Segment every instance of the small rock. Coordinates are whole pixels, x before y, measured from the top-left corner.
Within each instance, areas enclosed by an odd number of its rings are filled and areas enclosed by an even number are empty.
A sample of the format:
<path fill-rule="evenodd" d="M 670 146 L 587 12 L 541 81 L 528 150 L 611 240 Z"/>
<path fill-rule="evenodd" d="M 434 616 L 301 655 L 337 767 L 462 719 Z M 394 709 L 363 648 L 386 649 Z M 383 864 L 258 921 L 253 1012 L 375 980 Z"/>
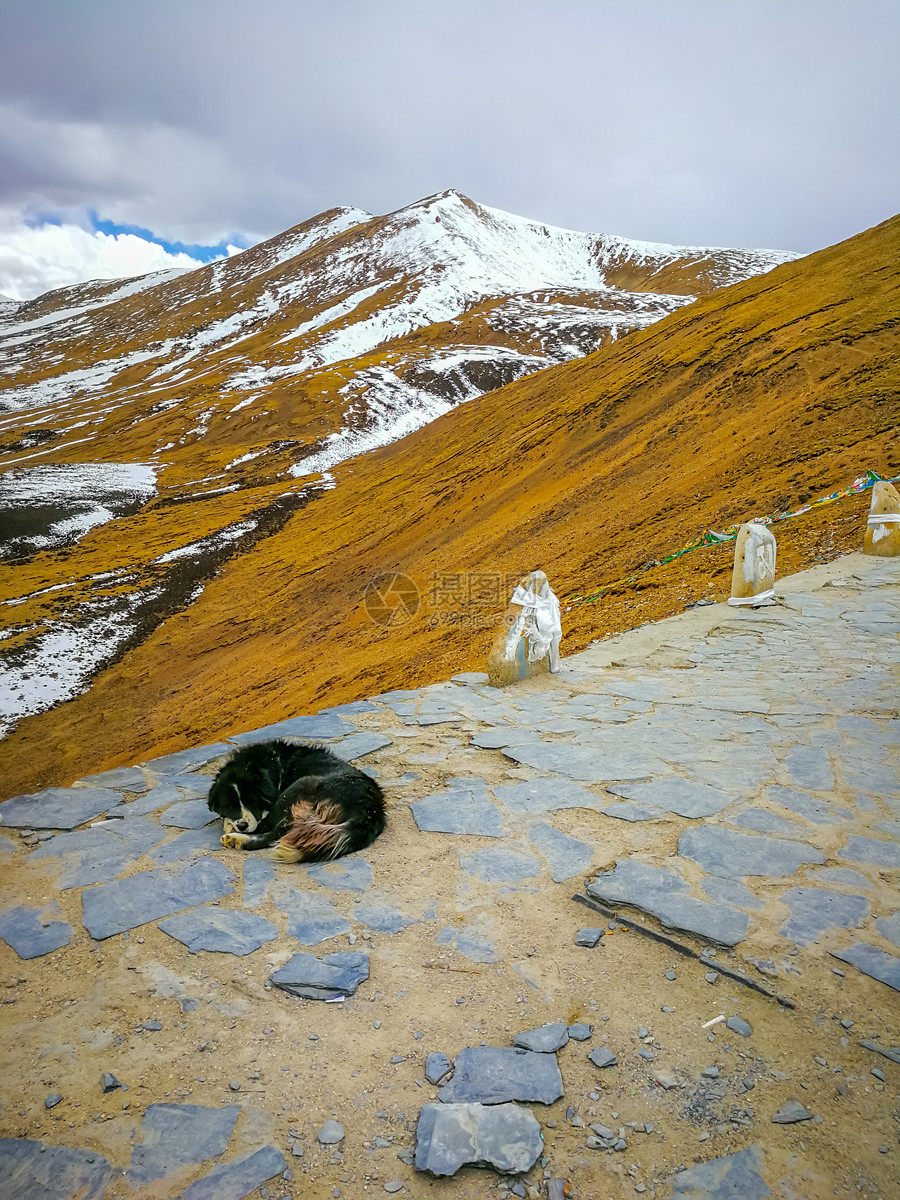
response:
<path fill-rule="evenodd" d="M 670 981 L 675 981 L 676 977 L 677 978 L 675 970 L 670 970 L 665 973 L 665 978 Z"/>
<path fill-rule="evenodd" d="M 239 1091 L 241 1086 L 239 1081 L 234 1079 L 229 1081 L 228 1086 L 230 1090 L 235 1091 Z"/>
<path fill-rule="evenodd" d="M 639 1027 L 638 1034 L 637 1036 L 641 1039 L 643 1039 L 649 1036 L 649 1031 L 647 1027 L 642 1025 L 643 1026 Z"/>
<path fill-rule="evenodd" d="M 715 1079 L 719 1077 L 719 1069 L 716 1065 L 702 1070 L 702 1077 Z"/>
<path fill-rule="evenodd" d="M 771 1119 L 773 1123 L 787 1124 L 799 1122 L 812 1119 L 813 1115 L 801 1104 L 795 1100 L 791 1100 L 776 1112 Z"/>
<path fill-rule="evenodd" d="M 142 1024 L 142 1028 L 144 1031 L 153 1032 L 162 1030 L 163 1026 L 159 1020 L 153 1019 Z"/>
<path fill-rule="evenodd" d="M 593 1026 L 589 1024 L 579 1022 L 569 1026 L 568 1031 L 569 1039 L 577 1041 L 583 1041 L 587 1040 L 592 1036 Z"/>
<path fill-rule="evenodd" d="M 638 1052 L 641 1057 L 647 1061 L 652 1061 L 656 1058 L 652 1050 L 645 1048 L 641 1048 Z"/>
<path fill-rule="evenodd" d="M 51 1109 L 61 1102 L 63 1098 L 60 1093 L 51 1093 L 45 1097 L 44 1105 L 46 1109 Z"/>
<path fill-rule="evenodd" d="M 844 1019 L 840 1022 L 841 1026 L 845 1029 L 849 1029 L 853 1027 L 854 1023 L 853 1021 Z"/>
<path fill-rule="evenodd" d="M 678 1080 L 670 1073 L 663 1071 L 658 1071 L 654 1077 L 656 1082 L 665 1089 L 669 1090 L 680 1086 Z"/>
<path fill-rule="evenodd" d="M 605 1068 L 617 1065 L 617 1057 L 608 1047 L 601 1047 L 590 1052 L 588 1056 L 589 1061 L 595 1066 L 599 1068 Z"/>
<path fill-rule="evenodd" d="M 343 1126 L 336 1121 L 329 1119 L 319 1131 L 317 1135 L 317 1139 L 321 1145 L 334 1145 L 342 1141 L 346 1135 Z"/>
<path fill-rule="evenodd" d="M 889 1154 L 889 1146 L 886 1144 L 882 1144 L 879 1148 L 879 1152 L 883 1154 Z"/>
<path fill-rule="evenodd" d="M 595 1122 L 588 1127 L 599 1137 L 608 1140 L 614 1139 L 616 1135 L 615 1131 L 604 1125 Z"/>
<path fill-rule="evenodd" d="M 419 1040 L 424 1037 L 424 1033 L 421 1031 L 413 1031 L 412 1035 L 415 1040 Z"/>
<path fill-rule="evenodd" d="M 386 1182 L 383 1186 L 383 1191 L 390 1193 L 397 1193 L 403 1189 L 404 1185 L 403 1181 L 395 1180 Z"/>
<path fill-rule="evenodd" d="M 567 1025 L 561 1022 L 545 1024 L 538 1028 L 518 1033 L 513 1038 L 513 1045 L 532 1051 L 544 1053 L 552 1053 L 562 1048 L 568 1041 L 568 1030 Z"/>
<path fill-rule="evenodd" d="M 743 1086 L 747 1091 L 754 1090 L 755 1084 L 753 1080 L 750 1076 L 746 1076 L 742 1081 Z"/>
<path fill-rule="evenodd" d="M 602 929 L 591 927 L 578 929 L 575 940 L 575 944 L 579 946 L 591 948 L 595 947 L 600 941 L 604 933 Z"/>
<path fill-rule="evenodd" d="M 870 1074 L 877 1079 L 882 1082 L 886 1082 L 886 1077 L 884 1072 L 879 1068 L 875 1067 L 870 1070 Z"/>
<path fill-rule="evenodd" d="M 664 1013 L 672 1014 L 675 1010 L 674 1007 L 668 1006 L 662 1006 L 661 1011 Z"/>
<path fill-rule="evenodd" d="M 122 1087 L 120 1081 L 112 1074 L 108 1072 L 103 1072 L 100 1077 L 100 1085 L 103 1093 L 107 1093 Z"/>
<path fill-rule="evenodd" d="M 295 1141 L 292 1146 L 292 1155 L 296 1157 L 302 1157 L 304 1153 L 304 1149 L 301 1143 Z"/>
<path fill-rule="evenodd" d="M 726 1022 L 726 1027 L 733 1032 L 737 1033 L 741 1036 L 746 1038 L 751 1036 L 752 1032 L 752 1027 L 746 1022 L 738 1017 L 730 1017 Z"/>
<path fill-rule="evenodd" d="M 438 1084 L 448 1075 L 452 1068 L 452 1064 L 445 1054 L 437 1052 L 429 1054 L 426 1058 L 425 1076 L 429 1083 Z"/>
<path fill-rule="evenodd" d="M 379 1020 L 375 1020 L 373 1023 L 373 1028 L 377 1030 L 381 1028 L 383 1023 Z"/>
<path fill-rule="evenodd" d="M 406 1061 L 406 1056 L 396 1054 L 391 1056 L 390 1062 L 392 1065 L 396 1065 L 405 1061 Z"/>
<path fill-rule="evenodd" d="M 719 978 L 719 973 L 711 971 L 705 973 L 704 977 L 707 983 L 711 984 L 715 984 Z"/>

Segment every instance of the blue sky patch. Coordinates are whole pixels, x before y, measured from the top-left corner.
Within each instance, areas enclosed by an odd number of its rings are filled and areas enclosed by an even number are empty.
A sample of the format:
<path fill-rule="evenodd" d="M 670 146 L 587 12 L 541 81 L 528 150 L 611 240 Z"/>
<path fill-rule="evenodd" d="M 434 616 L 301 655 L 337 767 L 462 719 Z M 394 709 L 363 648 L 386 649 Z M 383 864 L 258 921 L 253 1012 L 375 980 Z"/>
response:
<path fill-rule="evenodd" d="M 171 254 L 184 253 L 197 260 L 205 263 L 227 255 L 228 244 L 245 248 L 251 244 L 247 239 L 236 235 L 215 245 L 193 244 L 166 240 L 148 229 L 134 225 L 120 224 L 100 218 L 95 212 L 91 211 L 89 217 L 94 230 L 108 235 L 131 234 L 158 245 Z"/>

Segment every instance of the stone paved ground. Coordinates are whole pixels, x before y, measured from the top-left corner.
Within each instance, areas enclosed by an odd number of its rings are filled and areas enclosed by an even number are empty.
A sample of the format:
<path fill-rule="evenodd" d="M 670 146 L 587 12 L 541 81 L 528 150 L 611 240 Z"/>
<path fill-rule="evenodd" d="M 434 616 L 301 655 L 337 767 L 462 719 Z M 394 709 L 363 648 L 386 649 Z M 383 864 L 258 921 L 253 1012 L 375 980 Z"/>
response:
<path fill-rule="evenodd" d="M 897 1196 L 900 978 L 900 799 L 897 782 L 900 562 L 851 556 L 780 583 L 781 605 L 755 612 L 709 605 L 566 658 L 562 672 L 497 692 L 476 676 L 363 701 L 0 805 L 2 1065 L 0 1197 L 360 1197 L 364 1195 L 561 1196 L 565 1179 L 573 1196 Z M 368 851 L 322 867 L 291 867 L 221 848 L 204 794 L 230 745 L 268 735 L 320 739 L 380 778 L 390 798 L 390 828 Z M 465 1161 L 468 1155 L 522 1171 L 519 1177 L 464 1166 L 450 1179 L 432 1177 Z M 638 931 L 643 923 L 696 953 L 690 958 Z M 579 892 L 622 920 L 572 901 Z M 725 970 L 745 975 L 769 992 L 753 991 Z"/>

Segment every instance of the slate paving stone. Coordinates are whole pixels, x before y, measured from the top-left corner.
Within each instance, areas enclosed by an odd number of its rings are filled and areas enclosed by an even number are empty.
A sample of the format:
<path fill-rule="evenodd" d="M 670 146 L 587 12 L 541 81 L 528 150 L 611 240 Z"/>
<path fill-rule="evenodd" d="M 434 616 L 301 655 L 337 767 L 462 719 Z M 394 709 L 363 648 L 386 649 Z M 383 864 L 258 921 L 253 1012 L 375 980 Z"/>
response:
<path fill-rule="evenodd" d="M 542 822 L 532 826 L 529 832 L 529 838 L 550 865 L 553 882 L 563 882 L 588 870 L 593 856 L 594 847 L 558 830 L 551 825 Z"/>
<path fill-rule="evenodd" d="M 829 928 L 847 928 L 858 926 L 869 915 L 870 905 L 864 897 L 829 890 L 810 887 L 793 887 L 784 892 L 778 899 L 789 906 L 791 914 L 779 930 L 780 935 L 800 945 L 807 945 L 814 941 Z"/>
<path fill-rule="evenodd" d="M 515 882 L 540 875 L 541 867 L 539 860 L 513 851 L 498 848 L 477 851 L 460 855 L 460 866 L 464 871 L 485 881 L 494 882 Z"/>
<path fill-rule="evenodd" d="M 502 816 L 498 808 L 488 797 L 487 786 L 483 780 L 477 779 L 466 780 L 452 779 L 446 792 L 431 795 L 410 804 L 411 811 L 420 831 L 500 837 L 505 836 Z"/>
<path fill-rule="evenodd" d="M 130 1167 L 126 1171 L 125 1178 L 130 1188 L 139 1188 L 176 1173 L 186 1166 L 195 1165 L 224 1152 L 241 1110 L 239 1106 L 216 1108 L 195 1105 L 162 1103 L 148 1105 L 141 1127 L 142 1141 L 133 1147 Z"/>
<path fill-rule="evenodd" d="M 37 958 L 68 945 L 73 936 L 72 926 L 66 922 L 53 918 L 61 915 L 55 904 L 32 908 L 19 906 L 0 914 L 0 938 L 10 946 L 21 959 Z"/>
<path fill-rule="evenodd" d="M 381 711 L 378 706 L 367 700 L 360 700 L 347 703 L 326 708 L 320 710 L 318 715 L 348 716 L 366 713 Z"/>
<path fill-rule="evenodd" d="M 106 788 L 66 788 L 50 787 L 35 793 L 18 795 L 0 804 L 0 824 L 11 828 L 71 830 L 95 819 L 121 803 L 122 797 L 119 792 Z"/>
<path fill-rule="evenodd" d="M 502 1173 L 517 1174 L 529 1171 L 543 1152 L 543 1142 L 539 1123 L 530 1111 L 513 1104 L 499 1104 L 488 1106 L 475 1103 L 434 1103 L 422 1106 L 416 1130 L 415 1168 L 438 1177 L 452 1176 L 466 1164 L 492 1167 Z"/>
<path fill-rule="evenodd" d="M 730 818 L 731 823 L 745 829 L 760 833 L 769 833 L 783 836 L 789 839 L 800 840 L 809 836 L 811 831 L 798 824 L 762 808 L 749 808 L 742 813 Z"/>
<path fill-rule="evenodd" d="M 582 782 L 596 783 L 618 781 L 634 781 L 665 773 L 667 769 L 661 759 L 635 751 L 607 752 L 599 746 L 582 744 L 548 743 L 536 743 L 503 748 L 503 754 L 514 761 Z"/>
<path fill-rule="evenodd" d="M 613 794 L 649 807 L 666 811 L 691 819 L 716 814 L 733 801 L 735 797 L 717 788 L 678 777 L 670 777 L 645 783 L 627 785 L 615 784 L 606 789 Z"/>
<path fill-rule="evenodd" d="M 491 730 L 480 732 L 472 736 L 470 744 L 479 748 L 490 749 L 497 749 L 512 745 L 519 745 L 528 742 L 540 742 L 540 733 L 531 729 L 512 726 L 506 727 L 501 726 Z"/>
<path fill-rule="evenodd" d="M 385 904 L 371 904 L 357 907 L 354 913 L 355 919 L 373 931 L 392 934 L 397 933 L 410 925 L 418 922 L 418 918 L 407 916 L 395 907 Z"/>
<path fill-rule="evenodd" d="M 751 1147 L 733 1154 L 705 1162 L 677 1174 L 673 1180 L 673 1200 L 763 1200 L 772 1194 L 762 1175 L 763 1158 L 759 1147 Z"/>
<path fill-rule="evenodd" d="M 181 1200 L 242 1200 L 270 1180 L 281 1174 L 285 1168 L 285 1160 L 282 1152 L 273 1146 L 267 1145 L 216 1168 L 207 1175 L 186 1187 L 181 1194 Z"/>
<path fill-rule="evenodd" d="M 563 1047 L 569 1040 L 569 1033 L 568 1026 L 562 1022 L 555 1022 L 546 1024 L 534 1029 L 523 1031 L 514 1035 L 513 1040 L 514 1046 L 541 1053 L 554 1053 Z"/>
<path fill-rule="evenodd" d="M 447 926 L 442 929 L 435 939 L 437 945 L 451 945 L 461 954 L 473 961 L 488 963 L 493 963 L 499 961 L 501 956 L 487 937 L 476 929 L 469 927 L 459 930 L 451 926 Z"/>
<path fill-rule="evenodd" d="M 77 781 L 77 785 L 108 788 L 124 792 L 132 792 L 141 794 L 147 791 L 150 785 L 143 772 L 139 767 L 121 767 L 95 774 L 89 775 Z"/>
<path fill-rule="evenodd" d="M 288 934 L 304 945 L 315 945 L 330 938 L 349 932 L 351 925 L 325 897 L 319 894 L 284 887 L 279 889 L 275 898 L 276 905 L 288 918 Z"/>
<path fill-rule="evenodd" d="M 708 873 L 734 878 L 749 876 L 782 876 L 793 875 L 801 864 L 809 863 L 821 865 L 827 860 L 821 851 L 801 843 L 768 837 L 750 835 L 711 825 L 704 825 L 687 830 L 679 839 L 678 848 L 680 854 L 700 863 Z"/>
<path fill-rule="evenodd" d="M 335 738 L 357 733 L 357 727 L 335 715 L 303 715 L 228 737 L 229 743 L 240 746 L 278 738 L 295 738 L 305 740 L 315 740 Z"/>
<path fill-rule="evenodd" d="M 900 845 L 890 842 L 862 836 L 856 836 L 848 839 L 847 844 L 837 851 L 836 858 L 868 863 L 885 868 L 895 868 L 900 867 Z"/>
<path fill-rule="evenodd" d="M 346 761 L 354 761 L 358 759 L 392 744 L 391 739 L 383 734 L 372 732 L 362 732 L 346 737 L 340 742 L 330 746 L 329 749 L 338 757 Z"/>
<path fill-rule="evenodd" d="M 815 871 L 807 871 L 808 877 L 816 883 L 822 882 L 857 888 L 871 889 L 873 885 L 866 877 L 859 872 L 848 868 L 822 868 Z"/>
<path fill-rule="evenodd" d="M 373 882 L 373 872 L 370 864 L 363 858 L 347 856 L 333 862 L 310 864 L 306 869 L 308 875 L 319 884 L 332 890 L 340 891 L 361 892 L 367 889 Z"/>
<path fill-rule="evenodd" d="M 247 853 L 243 865 L 243 882 L 242 903 L 247 906 L 257 906 L 265 900 L 270 886 L 276 878 L 276 873 L 272 861 Z"/>
<path fill-rule="evenodd" d="M 199 853 L 206 853 L 220 849 L 222 828 L 219 822 L 197 829 L 187 830 L 170 841 L 158 846 L 149 852 L 148 857 L 159 865 L 166 865 L 185 860 Z"/>
<path fill-rule="evenodd" d="M 562 1080 L 555 1055 L 540 1053 L 514 1047 L 479 1046 L 462 1049 L 456 1057 L 453 1078 L 438 1092 L 442 1104 L 456 1103 L 500 1104 L 509 1101 L 535 1102 L 551 1104 L 563 1095 Z"/>
<path fill-rule="evenodd" d="M 0 1138 L 0 1189 L 12 1200 L 102 1200 L 112 1176 L 113 1168 L 110 1162 L 97 1152 L 50 1145 L 31 1139 Z"/>
<path fill-rule="evenodd" d="M 709 876 L 702 881 L 701 886 L 703 890 L 712 900 L 740 908 L 746 908 L 757 909 L 762 907 L 762 902 L 744 885 L 738 881 L 716 876 Z"/>
<path fill-rule="evenodd" d="M 113 880 L 130 863 L 139 858 L 162 840 L 166 833 L 156 824 L 141 817 L 135 817 L 68 833 L 57 834 L 32 852 L 29 858 L 59 860 L 61 872 L 56 881 L 56 887 L 65 890 Z"/>
<path fill-rule="evenodd" d="M 669 814 L 665 810 L 646 805 L 635 804 L 626 802 L 622 802 L 606 806 L 602 811 L 605 815 L 618 819 L 635 823 L 656 820 L 666 819 Z"/>
<path fill-rule="evenodd" d="M 191 748 L 145 761 L 142 766 L 159 776 L 164 776 L 197 770 L 225 754 L 233 751 L 234 746 L 224 742 L 220 742 L 201 747 Z"/>
<path fill-rule="evenodd" d="M 245 956 L 278 937 L 278 928 L 259 915 L 209 906 L 203 906 L 158 922 L 158 929 L 186 945 L 191 953 L 202 951 L 226 953 L 238 956 Z"/>
<path fill-rule="evenodd" d="M 692 897 L 689 884 L 679 875 L 632 860 L 617 860 L 615 870 L 600 875 L 587 886 L 588 894 L 602 901 L 627 903 L 656 917 L 667 927 L 684 930 L 724 945 L 735 945 L 745 937 L 748 924 L 747 914 L 723 904 L 698 900 Z"/>
<path fill-rule="evenodd" d="M 768 795 L 771 800 L 817 824 L 836 824 L 843 820 L 851 820 L 854 815 L 852 811 L 842 806 L 834 805 L 795 789 L 775 785 L 768 789 Z"/>
<path fill-rule="evenodd" d="M 896 840 L 900 841 L 900 821 L 896 820 L 888 819 L 877 823 L 874 827 L 875 831 L 887 833 Z"/>
<path fill-rule="evenodd" d="M 201 828 L 219 819 L 218 815 L 210 810 L 206 800 L 186 800 L 172 805 L 163 812 L 159 819 L 160 826 L 192 830 Z"/>
<path fill-rule="evenodd" d="M 339 952 L 319 958 L 309 953 L 301 952 L 296 954 L 281 968 L 268 977 L 272 984 L 300 998 L 326 1000 L 353 995 L 360 984 L 369 978 L 369 959 L 367 954 L 359 952 Z"/>
<path fill-rule="evenodd" d="M 900 992 L 900 958 L 897 957 L 867 943 L 855 943 L 845 950 L 829 952 L 836 958 L 856 967 L 865 974 Z"/>
<path fill-rule="evenodd" d="M 435 1085 L 440 1083 L 452 1070 L 452 1064 L 448 1057 L 442 1052 L 434 1052 L 427 1054 L 424 1073 L 427 1081 Z"/>
<path fill-rule="evenodd" d="M 879 934 L 887 940 L 891 941 L 895 945 L 900 947 L 900 912 L 896 912 L 890 916 L 875 920 L 875 926 Z"/>
<path fill-rule="evenodd" d="M 515 784 L 494 785 L 492 789 L 495 796 L 508 811 L 519 813 L 539 813 L 574 808 L 583 808 L 603 812 L 604 800 L 573 782 L 557 777 L 549 777 Z"/>
<path fill-rule="evenodd" d="M 465 684 L 487 684 L 489 678 L 486 672 L 462 672 L 451 676 L 451 680 L 456 683 Z"/>
<path fill-rule="evenodd" d="M 125 818 L 148 815 L 183 799 L 185 795 L 171 782 L 165 782 L 156 785 L 142 796 L 120 804 L 108 810 L 108 816 L 114 818 Z"/>
<path fill-rule="evenodd" d="M 786 757 L 785 766 L 793 784 L 801 788 L 806 788 L 816 791 L 831 791 L 834 787 L 834 779 L 829 758 L 823 749 L 793 746 Z"/>
<path fill-rule="evenodd" d="M 82 895 L 83 923 L 93 939 L 101 940 L 184 909 L 226 896 L 233 891 L 234 875 L 220 862 L 206 857 L 165 868 L 158 868 L 86 890 Z"/>

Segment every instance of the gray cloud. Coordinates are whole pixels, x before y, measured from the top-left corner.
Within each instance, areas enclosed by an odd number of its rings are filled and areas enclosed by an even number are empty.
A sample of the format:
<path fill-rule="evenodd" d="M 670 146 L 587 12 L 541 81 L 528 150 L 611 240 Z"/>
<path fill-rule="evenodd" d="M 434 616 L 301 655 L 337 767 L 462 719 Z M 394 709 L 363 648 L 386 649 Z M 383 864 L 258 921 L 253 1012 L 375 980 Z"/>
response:
<path fill-rule="evenodd" d="M 23 211 L 61 213 L 78 222 L 90 208 L 106 219 L 148 227 L 170 240 L 214 242 L 238 236 L 264 238 L 337 203 L 384 212 L 446 187 L 457 187 L 483 202 L 557 225 L 666 241 L 811 250 L 850 235 L 896 211 L 900 180 L 896 127 L 900 9 L 892 0 L 747 0 L 731 5 L 699 0 L 557 0 L 337 0 L 327 5 L 299 0 L 156 0 L 148 5 L 114 0 L 0 0 L 0 204 Z"/>

